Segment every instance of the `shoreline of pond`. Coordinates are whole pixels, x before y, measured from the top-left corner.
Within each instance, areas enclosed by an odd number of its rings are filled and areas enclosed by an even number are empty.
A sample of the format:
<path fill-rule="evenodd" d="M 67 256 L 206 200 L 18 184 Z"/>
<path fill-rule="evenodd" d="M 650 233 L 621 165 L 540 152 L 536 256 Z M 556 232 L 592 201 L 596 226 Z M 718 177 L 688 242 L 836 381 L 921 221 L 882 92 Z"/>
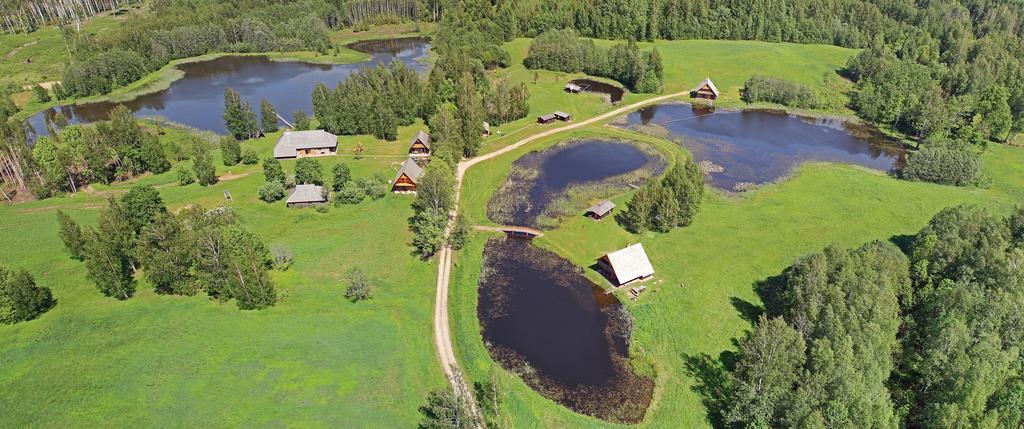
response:
<path fill-rule="evenodd" d="M 315 65 L 336 66 L 358 64 L 372 60 L 374 54 L 357 50 L 350 47 L 359 43 L 386 40 L 415 39 L 426 39 L 428 44 L 432 36 L 425 34 L 405 34 L 394 37 L 374 37 L 369 33 L 366 38 L 355 38 L 341 45 L 346 51 L 340 55 L 351 55 L 358 54 L 360 58 L 343 58 L 332 55 L 319 55 L 312 51 L 266 52 L 239 53 L 223 52 L 208 53 L 202 55 L 172 60 L 167 64 L 122 87 L 118 88 L 107 94 L 99 94 L 70 100 L 56 100 L 41 104 L 29 102 L 30 109 L 19 110 L 13 117 L 17 120 L 27 122 L 33 117 L 49 110 L 70 107 L 79 107 L 91 104 L 108 103 L 124 103 L 145 96 L 169 89 L 172 84 L 187 76 L 178 66 L 213 61 L 229 57 L 265 57 L 270 62 L 301 63 Z"/>

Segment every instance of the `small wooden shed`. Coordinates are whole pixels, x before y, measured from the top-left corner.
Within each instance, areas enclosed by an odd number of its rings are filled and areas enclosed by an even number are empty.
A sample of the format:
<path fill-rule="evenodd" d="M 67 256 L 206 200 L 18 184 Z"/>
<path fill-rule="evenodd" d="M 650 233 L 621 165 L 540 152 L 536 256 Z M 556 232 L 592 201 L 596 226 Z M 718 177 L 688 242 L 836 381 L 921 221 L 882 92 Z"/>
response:
<path fill-rule="evenodd" d="M 622 286 L 633 282 L 646 280 L 652 277 L 655 272 L 641 243 L 637 243 L 620 250 L 610 253 L 602 257 L 598 261 L 598 266 L 603 273 L 617 286 Z"/>
<path fill-rule="evenodd" d="M 286 207 L 306 207 L 324 203 L 327 199 L 325 189 L 321 186 L 310 184 L 302 184 L 296 186 L 293 192 L 288 198 L 286 202 Z"/>
<path fill-rule="evenodd" d="M 566 122 L 571 121 L 571 115 L 565 112 L 560 111 L 556 111 L 552 113 L 554 114 L 555 118 L 561 121 L 565 121 Z"/>
<path fill-rule="evenodd" d="M 713 101 L 717 99 L 720 93 L 715 85 L 709 77 L 705 77 L 698 86 L 694 87 L 690 92 L 691 98 L 705 99 L 706 100 Z"/>
<path fill-rule="evenodd" d="M 610 214 L 615 207 L 614 203 L 608 200 L 603 200 L 596 203 L 590 207 L 585 211 L 585 215 L 595 220 L 599 220 L 605 217 Z"/>
<path fill-rule="evenodd" d="M 537 122 L 541 124 L 547 124 L 553 122 L 556 118 L 554 114 L 547 114 L 538 117 Z"/>
<path fill-rule="evenodd" d="M 431 153 L 431 140 L 429 135 L 423 131 L 419 130 L 412 140 L 409 147 L 408 154 L 415 156 L 429 156 Z"/>
<path fill-rule="evenodd" d="M 424 169 L 418 165 L 415 159 L 411 158 L 403 162 L 392 183 L 392 192 L 397 193 L 415 193 L 417 184 L 419 180 L 424 174 Z"/>

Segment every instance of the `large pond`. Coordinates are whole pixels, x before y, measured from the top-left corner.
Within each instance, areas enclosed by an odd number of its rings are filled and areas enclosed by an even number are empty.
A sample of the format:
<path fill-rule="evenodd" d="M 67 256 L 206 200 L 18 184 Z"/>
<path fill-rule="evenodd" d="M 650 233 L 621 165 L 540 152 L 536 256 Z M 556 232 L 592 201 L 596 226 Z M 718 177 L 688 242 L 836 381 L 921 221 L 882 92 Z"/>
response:
<path fill-rule="evenodd" d="M 613 295 L 608 295 L 578 272 L 572 264 L 555 254 L 531 245 L 528 241 L 509 238 L 491 240 L 486 244 L 484 269 L 479 286 L 478 314 L 484 339 L 492 357 L 510 371 L 516 373 L 529 385 L 543 395 L 581 413 L 616 422 L 634 423 L 641 421 L 652 398 L 654 381 L 636 376 L 629 363 L 629 337 L 632 324 L 629 313 Z"/>
<path fill-rule="evenodd" d="M 670 103 L 646 107 L 626 116 L 627 127 L 671 138 L 686 147 L 710 175 L 710 183 L 717 188 L 728 190 L 738 190 L 786 178 L 800 162 L 821 161 L 853 164 L 884 171 L 897 168 L 902 159 L 903 151 L 870 128 L 846 123 L 839 119 L 829 118 L 807 118 L 773 112 L 756 111 L 709 110 L 688 104 Z"/>
<path fill-rule="evenodd" d="M 543 151 L 529 153 L 514 162 L 508 178 L 501 188 L 492 197 L 488 205 L 488 217 L 499 224 L 547 228 L 553 226 L 558 217 L 566 215 L 566 210 L 571 208 L 569 198 L 587 193 L 613 193 L 617 189 L 625 189 L 629 183 L 636 183 L 658 174 L 665 169 L 665 161 L 650 149 L 645 149 L 630 143 L 598 139 L 582 139 L 563 143 Z"/>
<path fill-rule="evenodd" d="M 479 286 L 478 315 L 486 345 L 493 358 L 543 395 L 578 412 L 617 422 L 637 422 L 641 420 L 651 400 L 653 381 L 635 375 L 629 361 L 629 339 L 632 322 L 627 310 L 613 295 L 608 295 L 583 275 L 582 269 L 553 253 L 534 246 L 528 241 L 509 238 L 489 240 L 484 251 L 484 267 Z M 628 189 L 628 184 L 661 174 L 667 163 L 652 149 L 628 142 L 598 139 L 580 139 L 564 142 L 544 150 L 527 154 L 514 162 L 506 182 L 492 197 L 488 207 L 488 215 L 492 221 L 503 224 L 542 226 L 540 219 L 581 214 L 583 208 L 594 200 Z"/>
<path fill-rule="evenodd" d="M 169 120 L 196 128 L 220 133 L 224 133 L 223 108 L 225 87 L 232 87 L 258 111 L 260 101 L 265 98 L 273 104 L 278 113 L 289 119 L 295 111 L 302 110 L 311 115 L 311 95 L 316 83 L 322 82 L 332 87 L 358 69 L 398 60 L 421 72 L 426 69 L 425 59 L 430 49 L 429 39 L 420 37 L 368 41 L 352 43 L 349 47 L 372 55 L 369 60 L 361 63 L 334 65 L 287 61 L 274 61 L 265 56 L 225 56 L 213 60 L 181 64 L 177 66 L 183 73 L 183 77 L 175 81 L 166 89 L 142 95 L 121 103 L 101 102 L 64 106 L 42 112 L 30 118 L 29 122 L 38 133 L 46 133 L 45 119 L 54 117 L 58 111 L 72 123 L 93 122 L 107 119 L 111 109 L 120 103 L 134 111 L 136 116 L 161 116 Z"/>

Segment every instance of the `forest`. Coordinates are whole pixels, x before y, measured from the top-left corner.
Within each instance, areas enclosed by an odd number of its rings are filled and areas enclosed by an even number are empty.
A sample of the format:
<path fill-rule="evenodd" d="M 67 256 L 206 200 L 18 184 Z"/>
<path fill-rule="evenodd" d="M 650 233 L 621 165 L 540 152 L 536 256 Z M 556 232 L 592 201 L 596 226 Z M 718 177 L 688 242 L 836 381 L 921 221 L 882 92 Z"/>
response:
<path fill-rule="evenodd" d="M 530 69 L 544 69 L 574 73 L 582 72 L 591 75 L 610 78 L 618 81 L 632 91 L 640 93 L 656 93 L 662 89 L 664 80 L 662 60 L 656 48 L 642 54 L 634 41 L 617 44 L 608 49 L 598 48 L 592 40 L 580 39 L 572 29 L 548 31 L 537 36 L 532 43 L 523 64 Z"/>

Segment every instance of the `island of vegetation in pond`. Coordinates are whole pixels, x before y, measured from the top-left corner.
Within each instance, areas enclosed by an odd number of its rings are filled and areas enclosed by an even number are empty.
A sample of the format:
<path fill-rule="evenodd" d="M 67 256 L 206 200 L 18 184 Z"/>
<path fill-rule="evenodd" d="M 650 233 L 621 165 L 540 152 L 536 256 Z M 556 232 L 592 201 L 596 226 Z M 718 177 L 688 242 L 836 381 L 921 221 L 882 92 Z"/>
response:
<path fill-rule="evenodd" d="M 477 309 L 483 337 L 492 357 L 508 370 L 519 375 L 526 383 L 543 395 L 575 411 L 610 421 L 632 423 L 641 421 L 652 398 L 654 382 L 636 374 L 629 360 L 629 340 L 632 329 L 632 317 L 620 302 L 577 272 L 571 263 L 550 252 L 531 245 L 528 241 L 515 239 L 491 239 L 484 250 L 485 261 L 478 291 L 480 300 Z"/>
<path fill-rule="evenodd" d="M 594 200 L 627 188 L 629 184 L 640 183 L 658 175 L 664 170 L 666 163 L 653 148 L 634 143 L 602 139 L 583 139 L 565 142 L 543 151 L 529 153 L 515 161 L 504 184 L 492 197 L 488 204 L 488 218 L 500 224 L 549 228 L 555 226 L 558 218 L 575 213 L 588 205 Z"/>
<path fill-rule="evenodd" d="M 706 110 L 690 104 L 670 103 L 646 107 L 626 116 L 625 127 L 669 138 L 686 147 L 709 176 L 711 185 L 724 190 L 743 190 L 753 186 L 780 180 L 788 176 L 802 162 L 817 161 L 848 163 L 885 171 L 897 169 L 903 158 L 903 150 L 866 126 L 855 126 L 834 118 L 807 118 L 765 111 Z"/>
<path fill-rule="evenodd" d="M 55 119 L 58 113 L 71 123 L 90 123 L 108 119 L 110 111 L 119 104 L 126 105 L 137 117 L 158 116 L 202 130 L 225 133 L 225 125 L 222 115 L 224 108 L 224 91 L 227 86 L 233 88 L 244 101 L 258 107 L 262 98 L 268 100 L 280 115 L 291 121 L 291 115 L 298 110 L 311 116 L 311 95 L 317 83 L 322 82 L 332 86 L 358 70 L 376 65 L 399 61 L 418 72 L 425 72 L 426 66 L 423 62 L 430 49 L 429 39 L 421 37 L 355 42 L 348 47 L 372 55 L 370 60 L 354 64 L 320 64 L 296 61 L 276 61 L 264 56 L 224 56 L 212 60 L 183 63 L 176 66 L 183 74 L 182 78 L 171 83 L 168 88 L 139 96 L 123 102 L 104 101 L 63 106 L 52 108 L 31 117 L 28 121 L 37 133 L 46 133 L 46 121 Z"/>

